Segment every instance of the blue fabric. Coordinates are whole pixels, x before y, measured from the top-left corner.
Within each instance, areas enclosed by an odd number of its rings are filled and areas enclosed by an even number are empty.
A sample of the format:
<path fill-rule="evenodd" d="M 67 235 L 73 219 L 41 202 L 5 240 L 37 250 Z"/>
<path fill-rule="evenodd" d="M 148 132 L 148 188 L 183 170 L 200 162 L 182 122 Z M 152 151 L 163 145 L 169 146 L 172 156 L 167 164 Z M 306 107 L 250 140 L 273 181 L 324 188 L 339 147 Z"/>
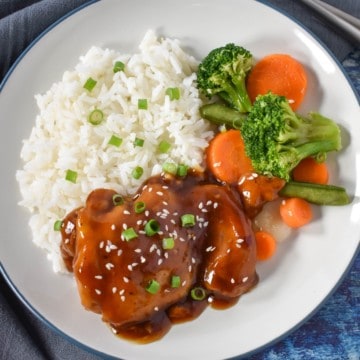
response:
<path fill-rule="evenodd" d="M 248 357 L 251 360 L 262 359 L 266 360 L 295 359 L 334 360 L 339 359 L 360 360 L 360 320 L 359 315 L 360 301 L 360 256 L 357 256 L 348 273 L 339 287 L 326 301 L 319 311 L 292 333 L 276 343 Z M 16 297 L 0 275 L 0 359 L 26 360 L 31 359 L 62 359 L 95 360 L 99 357 L 70 342 L 51 329 L 31 313 Z M 0 81 L 16 59 L 31 41 L 63 15 L 83 4 L 87 0 L 0 0 Z M 360 95 L 360 46 L 331 26 L 322 18 L 297 1 L 269 0 L 268 3 L 289 14 L 308 28 L 321 40 L 344 66 L 352 82 Z M 360 0 L 326 0 L 330 4 L 335 5 L 360 18 Z"/>

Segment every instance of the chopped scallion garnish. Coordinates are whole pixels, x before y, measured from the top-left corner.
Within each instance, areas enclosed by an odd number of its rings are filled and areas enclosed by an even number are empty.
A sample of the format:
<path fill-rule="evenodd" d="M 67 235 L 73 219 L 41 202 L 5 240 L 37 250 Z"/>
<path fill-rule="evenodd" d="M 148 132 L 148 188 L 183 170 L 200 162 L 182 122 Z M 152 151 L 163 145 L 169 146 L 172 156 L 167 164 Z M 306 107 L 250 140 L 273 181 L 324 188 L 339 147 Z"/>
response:
<path fill-rule="evenodd" d="M 188 166 L 184 164 L 180 164 L 177 169 L 177 175 L 181 177 L 185 177 L 187 174 L 188 170 Z"/>
<path fill-rule="evenodd" d="M 169 162 L 165 162 L 162 167 L 163 171 L 170 174 L 175 175 L 177 174 L 177 165 L 174 163 Z"/>
<path fill-rule="evenodd" d="M 145 202 L 139 201 L 135 203 L 134 206 L 135 213 L 139 214 L 145 211 L 146 207 L 146 204 L 144 203 Z"/>
<path fill-rule="evenodd" d="M 138 109 L 145 110 L 147 110 L 148 106 L 148 102 L 147 99 L 138 99 Z"/>
<path fill-rule="evenodd" d="M 152 236 L 158 233 L 160 229 L 160 225 L 156 220 L 152 219 L 148 221 L 145 226 L 145 232 L 147 236 Z"/>
<path fill-rule="evenodd" d="M 95 109 L 89 114 L 88 121 L 93 125 L 98 125 L 103 121 L 104 117 L 104 116 L 103 112 L 99 109 Z"/>
<path fill-rule="evenodd" d="M 146 287 L 146 291 L 147 291 L 151 294 L 156 294 L 160 289 L 160 284 L 155 280 L 151 280 Z"/>
<path fill-rule="evenodd" d="M 181 281 L 181 280 L 180 276 L 174 275 L 171 278 L 171 286 L 172 288 L 176 288 L 180 287 Z"/>
<path fill-rule="evenodd" d="M 163 238 L 162 241 L 162 248 L 165 250 L 169 250 L 174 248 L 175 242 L 173 238 L 171 237 L 167 237 L 169 238 Z"/>
<path fill-rule="evenodd" d="M 128 228 L 124 230 L 123 230 L 121 235 L 126 241 L 130 241 L 137 237 L 138 236 L 135 230 L 131 227 L 132 228 Z"/>
<path fill-rule="evenodd" d="M 95 86 L 96 86 L 97 82 L 97 81 L 90 77 L 89 77 L 83 86 L 86 90 L 91 91 L 92 91 Z"/>
<path fill-rule="evenodd" d="M 112 198 L 112 199 L 114 206 L 118 206 L 123 204 L 124 203 L 124 199 L 122 195 L 118 194 L 114 194 Z"/>
<path fill-rule="evenodd" d="M 171 146 L 172 145 L 168 142 L 164 140 L 162 140 L 159 144 L 158 148 L 161 154 L 162 153 L 166 153 L 170 150 Z"/>
<path fill-rule="evenodd" d="M 190 227 L 194 226 L 196 222 L 195 220 L 195 216 L 192 214 L 185 214 L 181 216 L 181 225 L 184 227 Z"/>
<path fill-rule="evenodd" d="M 123 140 L 124 139 L 117 137 L 119 136 L 113 135 L 112 135 L 108 142 L 109 145 L 112 145 L 118 147 L 122 144 Z"/>
<path fill-rule="evenodd" d="M 166 89 L 166 95 L 168 95 L 171 101 L 174 100 L 179 100 L 180 98 L 180 89 L 177 87 L 170 87 Z"/>
<path fill-rule="evenodd" d="M 56 231 L 60 231 L 63 224 L 63 221 L 61 220 L 56 220 L 54 224 L 54 230 Z"/>
<path fill-rule="evenodd" d="M 206 296 L 206 292 L 204 288 L 200 287 L 196 287 L 192 289 L 190 293 L 192 299 L 199 301 L 204 300 Z"/>
<path fill-rule="evenodd" d="M 120 71 L 124 71 L 125 67 L 125 64 L 121 61 L 116 61 L 114 64 L 113 68 L 113 72 L 115 73 Z"/>
<path fill-rule="evenodd" d="M 142 167 L 138 166 L 134 168 L 132 172 L 132 177 L 135 179 L 140 179 L 143 174 L 144 171 Z"/>
<path fill-rule="evenodd" d="M 71 182 L 76 183 L 78 174 L 77 172 L 70 169 L 69 168 L 66 172 L 65 178 L 66 180 Z"/>
<path fill-rule="evenodd" d="M 141 147 L 144 145 L 144 139 L 139 138 L 135 138 L 134 143 L 135 148 L 136 146 Z"/>

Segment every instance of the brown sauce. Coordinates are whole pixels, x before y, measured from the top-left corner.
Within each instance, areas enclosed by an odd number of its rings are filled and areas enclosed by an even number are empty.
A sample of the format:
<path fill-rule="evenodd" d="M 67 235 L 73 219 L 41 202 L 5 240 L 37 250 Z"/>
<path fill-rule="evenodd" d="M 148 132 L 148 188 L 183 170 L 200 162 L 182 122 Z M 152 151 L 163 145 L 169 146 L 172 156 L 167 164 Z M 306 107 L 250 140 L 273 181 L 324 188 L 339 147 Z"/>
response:
<path fill-rule="evenodd" d="M 84 207 L 74 210 L 63 220 L 61 252 L 68 269 L 74 272 L 82 304 L 87 309 L 101 314 L 103 321 L 109 324 L 115 333 L 122 337 L 144 343 L 160 339 L 168 332 L 172 324 L 191 320 L 200 315 L 209 304 L 215 308 L 224 309 L 236 303 L 240 296 L 254 287 L 258 280 L 256 272 L 256 249 L 251 223 L 243 208 L 241 196 L 236 187 L 219 184 L 209 174 L 190 171 L 185 178 L 161 175 L 150 178 L 142 185 L 136 195 L 125 199 L 121 205 L 113 205 L 114 190 L 98 189 L 90 193 Z M 196 286 L 204 289 L 205 296 L 204 300 L 194 300 L 190 293 Z M 152 235 L 146 234 L 146 224 L 154 220 L 159 230 Z M 194 223 L 187 226 L 182 225 L 182 217 L 185 213 L 195 218 Z M 145 203 L 145 210 L 139 214 L 135 212 L 134 205 L 139 202 Z M 169 249 L 163 248 L 163 239 L 170 239 L 173 246 Z M 131 228 L 134 238 L 127 240 L 124 235 Z M 147 289 L 150 283 L 155 283 L 157 289 Z M 176 278 L 177 284 L 171 284 Z"/>

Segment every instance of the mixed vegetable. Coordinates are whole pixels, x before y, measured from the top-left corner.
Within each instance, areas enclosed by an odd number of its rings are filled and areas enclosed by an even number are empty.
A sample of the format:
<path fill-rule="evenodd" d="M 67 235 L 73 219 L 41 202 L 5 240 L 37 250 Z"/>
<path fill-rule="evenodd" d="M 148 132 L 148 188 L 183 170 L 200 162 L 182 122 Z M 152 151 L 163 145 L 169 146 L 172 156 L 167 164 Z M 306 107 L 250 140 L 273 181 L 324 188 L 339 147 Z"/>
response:
<path fill-rule="evenodd" d="M 286 54 L 270 54 L 256 63 L 250 51 L 232 43 L 212 50 L 201 62 L 197 74 L 197 84 L 200 92 L 214 102 L 201 106 L 200 111 L 202 117 L 218 125 L 220 130 L 211 142 L 206 153 L 207 166 L 219 181 L 238 185 L 245 207 L 251 215 L 251 209 L 259 209 L 259 205 L 283 197 L 278 210 L 282 219 L 290 228 L 297 228 L 310 222 L 313 217 L 311 203 L 321 205 L 344 205 L 349 203 L 349 196 L 343 187 L 328 184 L 329 175 L 326 163 L 327 154 L 332 151 L 338 151 L 342 148 L 340 128 L 333 120 L 317 112 L 311 112 L 306 117 L 296 112 L 304 98 L 307 86 L 307 78 L 305 70 L 299 61 Z M 276 247 L 276 239 L 269 232 L 259 229 L 255 234 L 258 245 L 258 259 L 264 260 L 272 256 Z"/>

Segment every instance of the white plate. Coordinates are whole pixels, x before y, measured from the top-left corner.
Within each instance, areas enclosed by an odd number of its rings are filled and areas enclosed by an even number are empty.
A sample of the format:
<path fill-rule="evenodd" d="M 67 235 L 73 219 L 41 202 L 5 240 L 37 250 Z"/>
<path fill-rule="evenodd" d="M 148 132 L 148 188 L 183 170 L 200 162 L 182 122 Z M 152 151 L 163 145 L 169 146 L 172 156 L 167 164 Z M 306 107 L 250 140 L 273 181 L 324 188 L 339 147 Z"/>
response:
<path fill-rule="evenodd" d="M 0 258 L 2 271 L 15 291 L 28 307 L 49 324 L 70 338 L 98 352 L 126 359 L 184 359 L 197 358 L 216 359 L 232 357 L 253 351 L 277 339 L 296 327 L 317 309 L 342 278 L 356 252 L 360 236 L 360 112 L 357 98 L 338 64 L 317 40 L 295 22 L 266 5 L 250 0 L 182 0 L 177 2 L 166 0 L 103 0 L 85 8 L 62 21 L 36 41 L 22 57 L 4 81 L 0 96 L 1 119 L 0 146 L 2 174 L 0 178 L 1 200 Z M 173 327 L 169 334 L 159 342 L 141 346 L 116 338 L 101 321 L 99 316 L 86 311 L 81 307 L 73 279 L 67 276 L 54 275 L 44 253 L 33 245 L 27 223 L 29 215 L 17 205 L 20 197 L 15 177 L 16 170 L 21 167 L 19 156 L 23 138 L 28 137 L 37 111 L 33 95 L 47 90 L 53 82 L 58 81 L 65 70 L 72 68 L 92 44 L 127 52 L 134 51 L 148 28 L 154 28 L 159 34 L 180 39 L 183 46 L 197 57 L 202 57 L 213 48 L 233 41 L 251 50 L 257 58 L 269 53 L 280 52 L 290 53 L 304 63 L 309 74 L 310 85 L 302 111 L 316 109 L 336 120 L 344 129 L 344 148 L 336 157 L 331 157 L 331 183 L 345 186 L 354 199 L 349 206 L 320 208 L 317 219 L 282 246 L 274 259 L 259 266 L 260 283 L 252 292 L 244 296 L 235 307 L 224 311 L 207 309 L 198 320 Z"/>

